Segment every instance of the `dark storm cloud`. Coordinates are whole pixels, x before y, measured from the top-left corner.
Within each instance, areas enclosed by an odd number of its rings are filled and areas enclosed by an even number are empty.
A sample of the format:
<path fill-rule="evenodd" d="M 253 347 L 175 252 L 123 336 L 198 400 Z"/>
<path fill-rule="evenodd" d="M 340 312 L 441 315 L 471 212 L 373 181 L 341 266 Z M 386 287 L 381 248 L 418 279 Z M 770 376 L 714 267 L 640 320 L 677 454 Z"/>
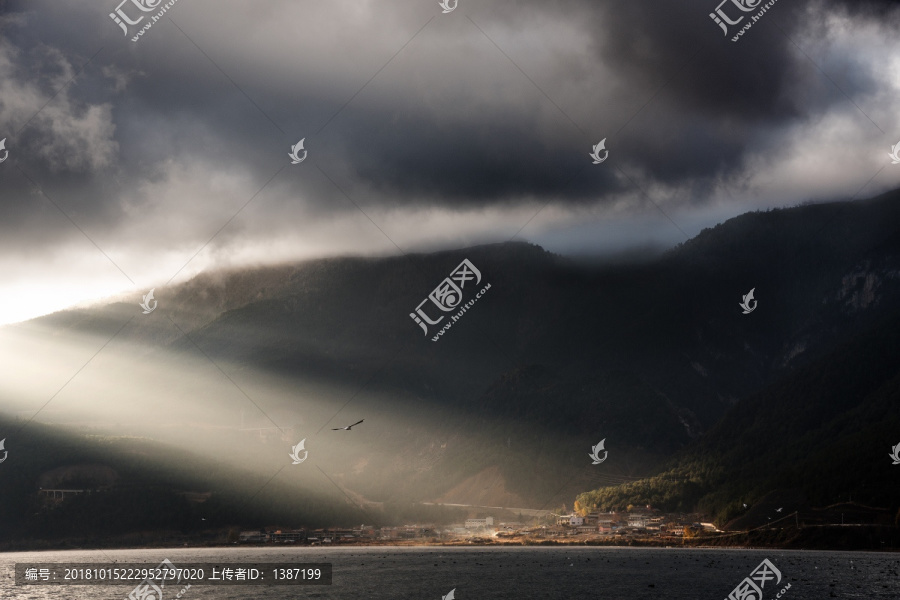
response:
<path fill-rule="evenodd" d="M 589 206 L 658 210 L 647 202 L 628 202 L 647 193 L 655 202 L 702 205 L 712 197 L 723 198 L 721 183 L 741 188 L 759 173 L 760 156 L 779 164 L 780 185 L 796 194 L 817 195 L 808 146 L 824 156 L 835 138 L 843 143 L 848 157 L 864 153 L 876 130 L 866 115 L 886 130 L 894 127 L 895 82 L 886 73 L 882 44 L 898 14 L 895 2 L 781 0 L 736 44 L 709 17 L 719 0 L 650 1 L 467 2 L 448 16 L 425 0 L 399 0 L 389 3 L 179 2 L 135 44 L 108 18 L 118 1 L 0 3 L 4 36 L 0 42 L 0 137 L 7 137 L 13 159 L 1 165 L 0 244 L 11 250 L 32 237 L 34 223 L 43 223 L 42 239 L 72 240 L 73 229 L 63 216 L 43 221 L 37 212 L 56 210 L 34 190 L 30 177 L 102 248 L 130 246 L 136 255 L 147 254 L 150 244 L 193 254 L 225 223 L 230 223 L 209 247 L 289 236 L 300 239 L 299 226 L 315 227 L 317 218 L 376 220 L 400 246 L 419 212 L 429 212 L 431 231 L 470 226 L 453 220 L 463 212 L 511 235 L 543 205 L 554 204 L 540 218 L 580 221 Z M 287 151 L 305 137 L 309 160 L 297 168 L 288 164 Z M 592 166 L 587 152 L 604 137 L 612 160 Z M 865 33 L 855 47 L 832 43 L 844 31 Z M 330 237 L 353 252 L 360 232 Z M 849 171 L 834 193 L 863 184 Z M 822 135 L 798 151 L 798 131 Z M 391 214 L 401 231 L 394 231 L 372 210 Z M 251 198 L 254 202 L 235 221 L 229 221 Z"/>
<path fill-rule="evenodd" d="M 470 20 L 432 20 L 325 130 L 312 135 L 367 79 L 354 76 L 322 80 L 330 65 L 347 65 L 328 45 L 315 55 L 294 51 L 275 40 L 254 59 L 228 53 L 229 12 L 214 4 L 176 5 L 171 14 L 192 34 L 188 41 L 170 24 L 152 29 L 139 45 L 122 38 L 106 14 L 112 8 L 82 3 L 79 11 L 28 11 L 28 27 L 14 28 L 16 76 L 21 81 L 35 79 L 45 98 L 87 59 L 91 41 L 102 41 L 105 48 L 70 92 L 75 113 L 112 106 L 115 135 L 106 134 L 115 153 L 114 177 L 84 178 L 84 210 L 115 209 L 114 182 L 163 177 L 162 163 L 180 156 L 215 155 L 219 163 L 238 162 L 262 178 L 267 164 L 305 134 L 317 149 L 316 162 L 350 188 L 366 190 L 362 202 L 455 206 L 514 202 L 529 196 L 582 202 L 621 192 L 628 185 L 609 173 L 577 175 L 592 144 L 604 137 L 624 168 L 648 181 L 689 188 L 741 171 L 746 152 L 777 143 L 780 130 L 818 117 L 833 106 L 878 90 L 879 83 L 865 63 L 838 66 L 830 56 L 822 67 L 834 66 L 843 91 L 834 89 L 808 60 L 798 59 L 793 37 L 826 16 L 842 10 L 854 19 L 896 18 L 895 2 L 778 2 L 740 43 L 732 43 L 708 16 L 718 3 L 714 0 L 672 2 L 572 1 L 550 3 L 495 2 L 471 7 Z M 67 171 L 98 171 L 111 166 L 103 151 L 58 148 L 54 158 L 34 166 L 47 187 L 78 188 Z M 399 48 L 430 15 L 415 2 L 379 6 L 378 27 L 369 37 L 386 40 L 380 47 Z M 58 131 L 40 125 L 40 117 L 23 141 L 22 154 L 64 144 Z M 583 35 L 584 44 L 556 39 L 546 23 L 562 23 Z M 531 61 L 530 46 L 550 45 L 555 55 L 547 65 Z M 128 89 L 116 91 L 104 67 L 127 73 Z M 341 19 L 329 19 L 320 28 L 341 34 Z M 44 39 L 54 39 L 58 56 L 49 56 Z"/>
<path fill-rule="evenodd" d="M 719 2 L 692 0 L 683 2 L 570 2 L 546 4 L 492 3 L 482 11 L 475 10 L 472 19 L 489 32 L 504 29 L 506 16 L 514 14 L 522 29 L 532 22 L 535 42 L 541 41 L 540 14 L 571 14 L 592 37 L 579 59 L 583 64 L 602 63 L 614 73 L 615 85 L 587 79 L 591 70 L 570 65 L 570 83 L 579 86 L 605 108 L 602 115 L 565 102 L 546 73 L 529 73 L 541 88 L 534 87 L 497 49 L 485 47 L 483 60 L 503 63 L 504 75 L 521 79 L 519 93 L 534 100 L 532 106 L 479 105 L 482 95 L 491 95 L 490 87 L 472 88 L 462 76 L 452 82 L 469 93 L 454 100 L 469 107 L 464 117 L 445 116 L 440 104 L 417 105 L 398 95 L 393 105 L 351 106 L 328 134 L 339 137 L 345 152 L 329 159 L 348 162 L 361 183 L 383 191 L 383 203 L 461 204 L 503 202 L 533 193 L 578 202 L 622 191 L 625 184 L 613 177 L 571 179 L 589 146 L 605 136 L 627 170 L 648 175 L 645 180 L 690 190 L 706 190 L 717 178 L 741 175 L 747 154 L 781 146 L 784 132 L 856 100 L 873 95 L 883 84 L 860 57 L 825 56 L 816 64 L 799 53 L 794 41 L 820 24 L 825 15 L 845 14 L 852 19 L 897 18 L 896 2 L 783 2 L 774 6 L 739 43 L 731 42 L 708 16 Z M 452 88 L 437 75 L 431 84 L 442 90 Z M 459 35 L 472 35 L 471 44 L 477 44 L 480 32 L 458 30 Z M 541 119 L 552 127 L 535 127 Z M 573 113 L 577 128 L 566 120 Z M 563 67 L 554 76 L 568 75 Z"/>
<path fill-rule="evenodd" d="M 482 114 L 477 125 L 468 121 L 439 121 L 429 114 L 405 115 L 401 125 L 380 123 L 377 114 L 353 114 L 338 132 L 344 148 L 340 158 L 352 164 L 358 178 L 384 195 L 397 194 L 397 202 L 446 203 L 455 207 L 520 201 L 528 197 L 542 197 L 568 192 L 572 201 L 579 198 L 578 188 L 572 184 L 565 190 L 564 183 L 576 177 L 583 168 L 587 154 L 584 142 L 573 135 L 542 138 L 523 124 L 522 119 L 499 111 L 495 114 Z M 598 174 L 608 190 L 618 187 L 609 171 Z M 583 197 L 593 196 L 594 192 L 584 192 Z"/>

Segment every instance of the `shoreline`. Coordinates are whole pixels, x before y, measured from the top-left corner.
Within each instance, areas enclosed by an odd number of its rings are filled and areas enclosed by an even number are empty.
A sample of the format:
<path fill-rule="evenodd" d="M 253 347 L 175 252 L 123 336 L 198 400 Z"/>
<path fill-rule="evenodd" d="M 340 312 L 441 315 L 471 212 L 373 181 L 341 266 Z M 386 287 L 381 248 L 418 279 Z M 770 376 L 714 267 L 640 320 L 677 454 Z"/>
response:
<path fill-rule="evenodd" d="M 858 547 L 850 548 L 837 544 L 815 544 L 808 546 L 792 544 L 763 543 L 759 540 L 752 544 L 716 543 L 715 539 L 693 539 L 687 543 L 679 539 L 634 538 L 626 540 L 582 539 L 557 539 L 489 540 L 470 541 L 466 540 L 432 541 L 422 540 L 388 540 L 343 542 L 322 544 L 290 543 L 231 543 L 210 541 L 202 542 L 197 541 L 176 543 L 165 541 L 126 545 L 99 544 L 94 540 L 84 540 L 79 545 L 73 541 L 56 543 L 39 542 L 32 544 L 22 544 L 8 543 L 0 545 L 0 554 L 29 552 L 92 551 L 183 549 L 235 549 L 266 548 L 276 550 L 290 548 L 304 548 L 318 550 L 342 548 L 366 548 L 370 547 L 385 548 L 428 548 L 435 547 L 458 548 L 512 547 L 521 548 L 563 548 L 586 547 L 674 549 L 823 551 L 897 553 L 900 548 L 887 547 L 877 548 Z"/>

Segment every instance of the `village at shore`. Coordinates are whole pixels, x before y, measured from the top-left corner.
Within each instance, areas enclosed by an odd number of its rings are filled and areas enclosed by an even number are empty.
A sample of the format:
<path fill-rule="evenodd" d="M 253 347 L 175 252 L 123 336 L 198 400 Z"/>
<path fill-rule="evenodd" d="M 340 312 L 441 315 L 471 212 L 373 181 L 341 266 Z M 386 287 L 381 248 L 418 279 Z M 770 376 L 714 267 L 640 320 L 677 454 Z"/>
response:
<path fill-rule="evenodd" d="M 623 512 L 554 515 L 553 519 L 536 519 L 530 524 L 517 521 L 497 521 L 491 516 L 467 519 L 462 523 L 451 524 L 443 527 L 432 524 L 413 524 L 378 527 L 366 524 L 349 528 L 297 529 L 264 528 L 239 532 L 236 537 L 232 531 L 230 541 L 245 544 L 290 544 L 323 545 L 350 544 L 356 545 L 489 544 L 604 543 L 618 544 L 639 542 L 669 544 L 719 531 L 711 522 L 702 522 L 700 514 L 668 514 L 646 507 Z"/>

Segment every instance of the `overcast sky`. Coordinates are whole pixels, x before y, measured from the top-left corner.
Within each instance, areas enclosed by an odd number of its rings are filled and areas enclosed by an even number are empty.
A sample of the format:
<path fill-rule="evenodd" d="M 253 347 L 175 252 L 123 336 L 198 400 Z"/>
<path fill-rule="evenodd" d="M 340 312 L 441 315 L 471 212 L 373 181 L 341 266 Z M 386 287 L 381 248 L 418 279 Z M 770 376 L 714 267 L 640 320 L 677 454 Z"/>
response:
<path fill-rule="evenodd" d="M 728 0 L 721 9 L 730 19 L 745 18 L 726 35 L 710 17 L 720 0 L 460 1 L 446 14 L 436 0 L 263 0 L 246 1 L 178 0 L 134 43 L 131 38 L 166 4 L 157 0 L 125 0 L 120 11 L 136 24 L 124 31 L 111 17 L 121 0 L 0 1 L 0 134 L 10 155 L 0 166 L 0 323 L 13 322 L 121 291 L 139 295 L 207 269 L 346 254 L 388 255 L 519 239 L 565 254 L 607 254 L 647 247 L 667 248 L 741 212 L 806 202 L 869 197 L 900 186 L 900 169 L 887 155 L 900 138 L 900 10 L 897 2 L 779 0 L 735 42 L 730 40 L 764 5 L 757 0 Z M 588 153 L 604 137 L 608 158 L 595 166 Z M 287 154 L 302 137 L 307 158 L 294 165 Z"/>

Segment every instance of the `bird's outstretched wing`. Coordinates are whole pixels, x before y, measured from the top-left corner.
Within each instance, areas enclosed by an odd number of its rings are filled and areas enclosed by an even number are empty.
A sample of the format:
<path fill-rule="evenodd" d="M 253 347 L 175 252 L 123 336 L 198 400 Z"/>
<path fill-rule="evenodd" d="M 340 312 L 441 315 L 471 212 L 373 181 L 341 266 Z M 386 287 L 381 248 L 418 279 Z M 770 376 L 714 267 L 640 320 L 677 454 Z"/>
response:
<path fill-rule="evenodd" d="M 356 426 L 364 421 L 364 419 L 361 419 L 361 420 L 349 426 L 350 427 Z"/>

